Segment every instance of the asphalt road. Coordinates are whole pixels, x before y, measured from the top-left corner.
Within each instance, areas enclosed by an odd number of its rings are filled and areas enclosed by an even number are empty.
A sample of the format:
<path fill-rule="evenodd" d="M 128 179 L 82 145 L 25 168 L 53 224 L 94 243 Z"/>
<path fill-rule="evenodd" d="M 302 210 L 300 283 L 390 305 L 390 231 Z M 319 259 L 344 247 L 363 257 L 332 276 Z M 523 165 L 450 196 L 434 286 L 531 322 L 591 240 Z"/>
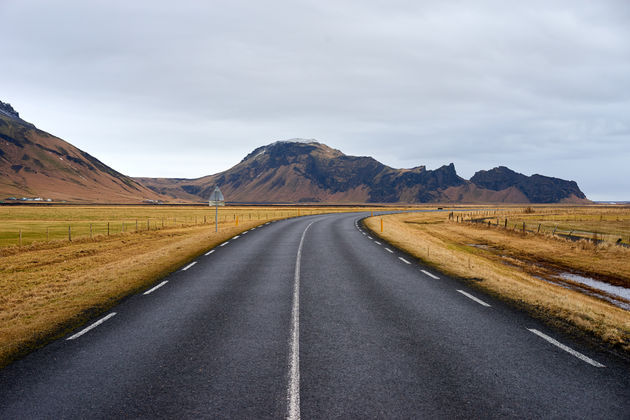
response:
<path fill-rule="evenodd" d="M 100 318 L 0 371 L 0 418 L 271 418 L 412 418 L 513 417 L 630 418 L 630 362 L 570 338 L 456 280 L 421 266 L 418 262 L 361 231 L 357 221 L 366 214 L 341 214 L 303 217 L 269 224 L 240 235 L 158 282 L 145 293 L 132 296 Z"/>

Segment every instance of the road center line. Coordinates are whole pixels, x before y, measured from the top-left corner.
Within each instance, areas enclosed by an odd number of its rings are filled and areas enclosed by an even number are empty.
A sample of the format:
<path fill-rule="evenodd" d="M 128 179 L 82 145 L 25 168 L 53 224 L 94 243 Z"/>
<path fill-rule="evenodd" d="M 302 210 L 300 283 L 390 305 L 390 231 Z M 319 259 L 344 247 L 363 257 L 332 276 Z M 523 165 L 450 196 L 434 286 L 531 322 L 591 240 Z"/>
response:
<path fill-rule="evenodd" d="M 561 343 L 541 332 L 535 329 L 528 329 L 529 331 L 537 335 L 552 344 L 558 347 L 585 362 L 590 364 L 595 367 L 604 367 L 606 366 L 580 353 Z"/>
<path fill-rule="evenodd" d="M 189 264 L 180 271 L 185 271 L 192 267 L 193 266 L 198 262 L 195 261 Z"/>
<path fill-rule="evenodd" d="M 385 250 L 391 253 L 394 253 L 391 249 L 387 248 L 385 248 Z"/>
<path fill-rule="evenodd" d="M 206 256 L 207 256 L 213 253 L 214 252 L 215 252 L 214 248 L 213 250 L 211 250 L 204 254 Z"/>
<path fill-rule="evenodd" d="M 411 264 L 412 263 L 402 257 L 398 257 L 400 260 L 407 264 Z"/>
<path fill-rule="evenodd" d="M 490 305 L 478 298 L 462 290 L 460 290 L 458 289 L 457 291 L 472 300 L 478 303 L 483 306 L 488 307 L 492 306 Z"/>
<path fill-rule="evenodd" d="M 116 312 L 113 312 L 95 322 L 89 326 L 77 333 L 66 339 L 69 340 L 73 340 L 88 332 L 89 331 L 98 326 L 107 320 L 116 315 Z"/>
<path fill-rule="evenodd" d="M 426 275 L 434 279 L 438 280 L 441 279 L 437 276 L 425 270 L 421 270 L 421 272 L 422 272 Z"/>
<path fill-rule="evenodd" d="M 159 284 L 143 293 L 143 295 L 147 295 L 151 293 L 161 287 L 168 283 L 168 281 L 164 280 L 166 281 L 163 281 Z"/>
<path fill-rule="evenodd" d="M 300 381 L 299 358 L 299 297 L 301 257 L 305 236 L 309 228 L 316 221 L 312 221 L 305 229 L 302 235 L 298 248 L 295 267 L 293 297 L 291 317 L 292 320 L 290 334 L 289 378 L 287 398 L 288 400 L 288 412 L 287 419 L 292 420 L 296 420 L 300 419 Z"/>

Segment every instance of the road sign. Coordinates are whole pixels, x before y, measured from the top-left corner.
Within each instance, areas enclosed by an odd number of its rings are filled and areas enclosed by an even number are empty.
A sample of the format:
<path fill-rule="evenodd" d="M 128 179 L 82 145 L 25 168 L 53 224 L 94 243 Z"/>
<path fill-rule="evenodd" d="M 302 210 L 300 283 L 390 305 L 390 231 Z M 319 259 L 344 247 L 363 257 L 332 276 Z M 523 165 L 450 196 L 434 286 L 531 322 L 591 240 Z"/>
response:
<path fill-rule="evenodd" d="M 209 206 L 215 206 L 215 232 L 219 231 L 218 230 L 218 206 L 224 206 L 225 204 L 224 197 L 218 186 L 216 186 L 209 199 Z"/>
<path fill-rule="evenodd" d="M 218 186 L 216 186 L 209 199 L 209 205 L 212 206 L 224 206 L 225 204 L 224 197 Z"/>

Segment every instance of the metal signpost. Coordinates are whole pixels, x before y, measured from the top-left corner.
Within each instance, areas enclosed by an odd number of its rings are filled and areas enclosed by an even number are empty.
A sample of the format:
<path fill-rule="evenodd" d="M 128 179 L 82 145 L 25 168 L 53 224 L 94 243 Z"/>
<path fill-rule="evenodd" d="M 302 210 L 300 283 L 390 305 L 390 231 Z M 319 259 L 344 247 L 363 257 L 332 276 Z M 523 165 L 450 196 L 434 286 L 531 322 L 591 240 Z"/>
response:
<path fill-rule="evenodd" d="M 218 206 L 224 206 L 225 204 L 224 197 L 218 186 L 216 186 L 209 199 L 209 206 L 215 205 L 215 232 L 219 231 L 218 230 Z"/>

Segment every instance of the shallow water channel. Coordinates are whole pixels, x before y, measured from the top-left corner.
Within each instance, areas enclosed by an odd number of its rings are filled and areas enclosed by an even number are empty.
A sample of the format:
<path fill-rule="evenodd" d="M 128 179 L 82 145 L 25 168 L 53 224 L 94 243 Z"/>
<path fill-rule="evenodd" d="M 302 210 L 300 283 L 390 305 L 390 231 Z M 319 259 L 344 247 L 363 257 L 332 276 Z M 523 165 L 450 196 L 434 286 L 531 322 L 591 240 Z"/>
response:
<path fill-rule="evenodd" d="M 575 273 L 559 271 L 552 267 L 544 266 L 546 274 L 538 273 L 532 274 L 535 278 L 589 295 L 606 301 L 620 308 L 630 311 L 630 288 L 614 285 Z M 519 259 L 512 256 L 500 255 L 505 259 L 504 263 L 513 267 L 528 271 L 522 267 L 532 266 L 532 262 Z M 492 246 L 481 244 L 467 244 L 470 246 L 488 251 L 495 250 Z M 508 260 L 517 261 L 523 266 L 518 265 Z"/>
<path fill-rule="evenodd" d="M 559 278 L 573 282 L 582 284 L 591 288 L 605 293 L 610 296 L 597 294 L 597 296 L 606 300 L 626 310 L 630 310 L 630 303 L 629 303 L 615 299 L 615 297 L 630 301 L 630 289 L 625 287 L 612 285 L 595 279 L 571 273 L 565 272 L 558 275 Z"/>

